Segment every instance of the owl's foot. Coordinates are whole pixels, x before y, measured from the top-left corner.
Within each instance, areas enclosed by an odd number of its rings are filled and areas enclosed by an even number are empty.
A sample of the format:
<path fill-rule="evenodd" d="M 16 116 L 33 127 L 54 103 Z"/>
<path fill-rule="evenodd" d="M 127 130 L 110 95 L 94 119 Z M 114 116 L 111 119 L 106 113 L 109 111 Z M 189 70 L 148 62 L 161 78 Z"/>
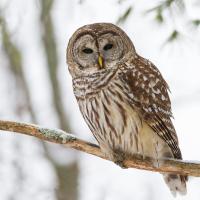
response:
<path fill-rule="evenodd" d="M 124 161 L 126 157 L 125 153 L 124 153 L 120 151 L 116 151 L 114 152 L 113 153 L 113 162 L 119 166 L 124 169 L 128 169 L 127 168 L 124 164 Z"/>
<path fill-rule="evenodd" d="M 127 168 L 124 164 L 123 160 L 119 160 L 121 159 L 114 161 L 114 163 L 123 169 L 127 169 Z"/>

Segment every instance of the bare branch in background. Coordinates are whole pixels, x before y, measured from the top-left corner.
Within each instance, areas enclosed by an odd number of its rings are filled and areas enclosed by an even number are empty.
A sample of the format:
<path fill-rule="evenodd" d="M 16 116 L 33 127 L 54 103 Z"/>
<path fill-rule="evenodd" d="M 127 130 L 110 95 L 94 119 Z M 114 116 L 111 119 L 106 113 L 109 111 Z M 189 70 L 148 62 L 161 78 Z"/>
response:
<path fill-rule="evenodd" d="M 66 131 L 70 131 L 70 128 L 62 100 L 61 93 L 58 80 L 58 56 L 56 42 L 55 37 L 55 33 L 52 21 L 51 12 L 52 7 L 54 2 L 53 0 L 42 0 L 41 2 L 40 0 L 41 6 L 41 23 L 43 27 L 42 37 L 44 46 L 45 47 L 46 59 L 47 59 L 49 75 L 51 82 L 53 93 L 53 95 L 52 95 L 55 108 L 58 115 L 58 117 L 60 124 L 60 128 Z"/>
<path fill-rule="evenodd" d="M 71 148 L 91 154 L 104 159 L 108 160 L 101 151 L 98 145 L 85 141 L 71 134 L 65 132 L 61 130 L 51 129 L 40 127 L 36 125 L 31 125 L 31 124 L 0 120 L 0 130 L 7 131 L 15 132 L 17 133 L 24 134 L 36 137 L 43 140 L 64 145 L 65 146 Z M 154 162 L 155 160 L 149 157 L 142 158 L 142 156 L 136 155 L 135 156 L 125 160 L 123 164 L 128 168 L 134 168 L 152 171 L 157 172 L 162 172 L 160 173 L 167 172 L 176 174 L 180 174 L 199 177 L 200 175 L 200 163 L 195 162 L 178 160 L 172 159 L 164 159 L 164 162 L 162 166 L 154 166 Z"/>

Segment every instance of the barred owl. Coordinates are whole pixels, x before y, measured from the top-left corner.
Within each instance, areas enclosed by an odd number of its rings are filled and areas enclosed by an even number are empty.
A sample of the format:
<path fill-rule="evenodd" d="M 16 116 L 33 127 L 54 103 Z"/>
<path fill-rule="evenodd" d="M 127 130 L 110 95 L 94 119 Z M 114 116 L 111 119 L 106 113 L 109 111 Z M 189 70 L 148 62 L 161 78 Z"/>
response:
<path fill-rule="evenodd" d="M 183 159 L 179 148 L 177 135 L 171 120 L 172 115 L 171 108 L 171 104 L 168 93 L 169 87 L 159 71 L 153 63 L 137 54 L 134 46 L 130 39 L 125 32 L 115 25 L 108 23 L 96 23 L 81 27 L 74 33 L 70 39 L 67 50 L 67 61 L 70 73 L 73 80 L 73 89 L 81 112 L 86 122 L 94 136 L 98 142 L 103 153 L 114 162 L 123 166 L 123 160 L 127 157 L 136 154 L 153 157 L 157 160 L 157 164 L 162 165 L 160 158 L 170 158 Z M 186 194 L 186 183 L 187 177 L 182 175 L 163 173 L 164 180 L 174 196 L 178 192 L 181 194 Z"/>

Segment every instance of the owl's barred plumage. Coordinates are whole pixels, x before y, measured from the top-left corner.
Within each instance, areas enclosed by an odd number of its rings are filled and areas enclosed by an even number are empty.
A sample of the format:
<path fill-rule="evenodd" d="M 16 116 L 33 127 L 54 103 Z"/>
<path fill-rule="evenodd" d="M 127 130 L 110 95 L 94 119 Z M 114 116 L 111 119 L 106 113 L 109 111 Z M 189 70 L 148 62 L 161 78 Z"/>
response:
<path fill-rule="evenodd" d="M 171 108 L 171 104 L 168 93 L 169 88 L 158 69 L 149 61 L 143 58 L 137 54 L 131 41 L 125 33 L 118 27 L 112 24 L 103 23 L 89 25 L 82 27 L 75 32 L 70 40 L 67 51 L 67 60 L 70 72 L 73 78 L 73 89 L 81 112 L 86 122 L 99 144 L 102 151 L 108 157 L 115 162 L 120 164 L 127 157 L 137 153 L 146 156 L 154 157 L 157 161 L 160 166 L 163 163 L 158 158 L 171 158 L 182 159 L 180 148 L 179 150 L 177 135 L 171 120 L 172 115 Z M 165 181 L 174 195 L 178 192 L 182 194 L 186 194 L 186 183 L 187 177 L 181 175 L 169 174 L 163 174 Z"/>

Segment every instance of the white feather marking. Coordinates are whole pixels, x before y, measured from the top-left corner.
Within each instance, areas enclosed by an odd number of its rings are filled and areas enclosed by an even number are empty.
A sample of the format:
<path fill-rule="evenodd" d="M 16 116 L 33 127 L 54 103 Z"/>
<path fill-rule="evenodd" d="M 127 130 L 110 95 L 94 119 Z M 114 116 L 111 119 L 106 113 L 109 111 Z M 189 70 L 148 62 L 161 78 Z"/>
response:
<path fill-rule="evenodd" d="M 145 81 L 149 79 L 145 76 L 143 76 L 143 80 Z"/>
<path fill-rule="evenodd" d="M 149 82 L 149 87 L 153 88 L 156 84 L 156 82 L 152 80 Z"/>
<path fill-rule="evenodd" d="M 161 98 L 164 102 L 166 99 L 164 95 L 162 95 Z"/>

